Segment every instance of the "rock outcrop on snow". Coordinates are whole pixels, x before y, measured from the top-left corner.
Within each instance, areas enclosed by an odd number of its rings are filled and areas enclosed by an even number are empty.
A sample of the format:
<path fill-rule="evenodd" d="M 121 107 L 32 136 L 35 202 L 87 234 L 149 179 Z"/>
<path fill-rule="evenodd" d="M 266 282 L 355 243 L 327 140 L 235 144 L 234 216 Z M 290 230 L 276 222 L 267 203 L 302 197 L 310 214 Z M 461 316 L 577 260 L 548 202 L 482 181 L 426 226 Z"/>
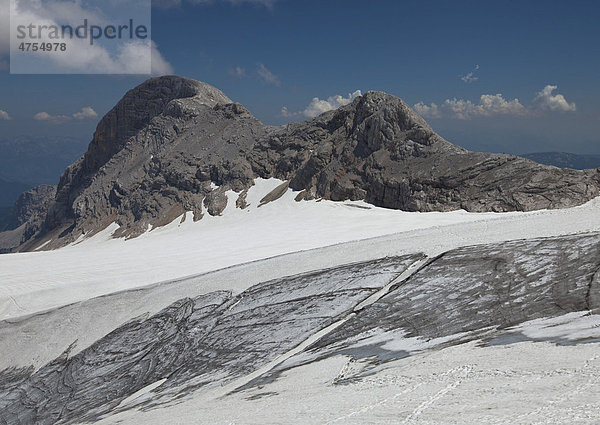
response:
<path fill-rule="evenodd" d="M 513 156 L 471 152 L 453 145 L 435 133 L 424 120 L 399 98 L 381 92 L 369 92 L 337 110 L 325 113 L 311 120 L 280 127 L 266 127 L 241 105 L 233 102 L 218 90 L 204 83 L 180 77 L 170 76 L 150 79 L 131 91 L 101 120 L 85 155 L 65 171 L 42 225 L 35 225 L 18 245 L 3 248 L 27 251 L 45 244 L 44 249 L 52 249 L 70 243 L 82 234 L 91 235 L 114 222 L 121 226 L 115 236 L 135 237 L 150 228 L 165 225 L 186 211 L 193 211 L 195 221 L 205 214 L 220 215 L 227 205 L 226 190 L 240 192 L 236 205 L 243 209 L 245 191 L 256 177 L 274 177 L 289 181 L 289 187 L 299 191 L 298 201 L 319 198 L 335 200 L 364 200 L 378 206 L 411 211 L 446 211 L 460 209 L 471 211 L 526 211 L 548 208 L 563 208 L 581 204 L 600 194 L 600 170 L 562 170 Z"/>
<path fill-rule="evenodd" d="M 120 318 L 130 312 L 131 303 L 162 296 L 174 286 L 160 285 L 92 299 L 12 322 L 0 322 L 0 340 L 4 345 L 23 337 L 37 350 L 19 355 L 19 365 L 0 372 L 0 423 L 10 425 L 87 423 L 129 409 L 147 410 L 172 406 L 208 388 L 222 388 L 223 395 L 257 386 L 267 386 L 288 369 L 332 356 L 347 355 L 356 363 L 329 385 L 334 387 L 368 375 L 374 366 L 429 350 L 481 339 L 484 344 L 508 344 L 516 341 L 537 340 L 510 328 L 532 320 L 557 318 L 573 313 L 600 314 L 600 235 L 596 233 L 458 248 L 430 260 L 416 254 L 357 263 L 259 283 L 234 296 L 226 290 L 204 293 L 201 285 L 180 300 L 151 315 L 151 305 L 143 304 L 149 313 L 112 324 L 98 339 L 79 346 L 76 337 L 87 330 L 99 335 L 94 315 L 105 316 L 107 309 Z M 50 340 L 51 350 L 64 353 L 40 365 L 35 363 L 48 354 L 35 343 Z M 553 337 L 537 339 L 567 344 L 593 342 L 595 338 L 584 335 L 564 341 Z M 132 395 L 158 382 L 158 388 L 137 400 Z M 107 317 L 97 317 L 101 327 L 106 325 Z M 60 323 L 55 328 L 47 323 Z"/>
<path fill-rule="evenodd" d="M 301 124 L 291 124 L 257 143 L 250 158 L 254 169 L 258 174 L 290 180 L 290 188 L 304 191 L 300 198 L 309 199 L 320 197 L 333 200 L 362 199 L 379 206 L 410 211 L 446 211 L 460 209 L 477 212 L 490 211 L 526 211 L 548 208 L 563 208 L 577 205 L 599 195 L 600 170 L 583 171 L 563 170 L 537 164 L 525 159 L 509 155 L 470 152 L 453 145 L 435 133 L 426 122 L 399 98 L 381 92 L 369 92 L 347 105 Z"/>
<path fill-rule="evenodd" d="M 7 231 L 0 233 L 0 253 L 4 252 L 8 252 L 29 240 L 40 232 L 49 208 L 54 202 L 57 187 L 54 185 L 40 185 L 21 194 L 13 208 L 11 228 Z"/>
<path fill-rule="evenodd" d="M 262 131 L 263 125 L 240 105 L 234 103 L 218 90 L 208 85 L 192 80 L 175 77 L 164 77 L 150 80 L 129 92 L 100 122 L 87 152 L 81 159 L 69 167 L 61 177 L 55 202 L 48 213 L 44 228 L 46 232 L 66 232 L 66 237 L 100 230 L 115 220 L 123 227 L 123 234 L 136 236 L 146 230 L 148 226 L 166 224 L 185 211 L 194 211 L 196 220 L 201 218 L 204 202 L 209 212 L 218 213 L 220 198 L 213 193 L 212 182 L 227 179 L 230 185 L 238 190 L 251 185 L 251 174 L 234 163 L 241 148 L 252 145 L 255 134 Z"/>
<path fill-rule="evenodd" d="M 31 369 L 0 371 L 4 384 L 0 384 L 0 424 L 49 424 L 87 422 L 116 409 L 127 396 L 169 375 L 168 389 L 163 395 L 163 403 L 207 385 L 218 375 L 224 384 L 266 364 L 310 337 L 314 330 L 329 326 L 352 311 L 353 307 L 393 280 L 420 256 L 408 256 L 340 267 L 259 284 L 236 296 L 224 290 L 179 301 L 150 317 L 140 317 L 123 325 L 78 354 L 70 355 L 71 349 L 30 376 Z M 35 403 L 28 403 L 27 397 L 36 397 Z"/>

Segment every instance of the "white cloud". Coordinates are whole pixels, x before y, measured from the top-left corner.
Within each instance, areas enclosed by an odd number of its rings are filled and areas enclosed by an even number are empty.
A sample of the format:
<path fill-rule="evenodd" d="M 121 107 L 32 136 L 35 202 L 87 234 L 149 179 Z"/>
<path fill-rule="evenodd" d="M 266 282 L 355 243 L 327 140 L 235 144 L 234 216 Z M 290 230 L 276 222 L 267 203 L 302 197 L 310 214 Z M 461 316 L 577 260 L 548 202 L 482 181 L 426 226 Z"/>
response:
<path fill-rule="evenodd" d="M 511 100 L 505 100 L 502 94 L 493 95 L 485 94 L 480 96 L 480 103 L 474 104 L 470 101 L 460 100 L 454 99 L 445 101 L 443 107 L 450 110 L 460 119 L 469 119 L 478 116 L 511 115 L 520 116 L 525 115 L 529 112 L 520 102 L 518 98 Z"/>
<path fill-rule="evenodd" d="M 475 67 L 472 71 L 465 75 L 461 77 L 461 80 L 467 83 L 470 83 L 478 80 L 479 77 L 475 76 L 475 72 L 479 70 L 479 65 L 475 65 Z"/>
<path fill-rule="evenodd" d="M 330 96 L 326 100 L 322 100 L 317 97 L 313 98 L 309 105 L 304 110 L 296 112 L 290 112 L 287 107 L 284 106 L 281 111 L 282 116 L 287 117 L 292 117 L 303 116 L 309 118 L 313 118 L 325 112 L 336 109 L 351 102 L 356 98 L 362 95 L 361 90 L 356 90 L 345 98 L 340 95 Z"/>
<path fill-rule="evenodd" d="M 433 118 L 437 118 L 441 117 L 441 112 L 437 104 L 433 103 L 428 105 L 423 102 L 419 102 L 413 106 L 413 107 L 417 113 L 424 117 Z"/>
<path fill-rule="evenodd" d="M 426 118 L 445 118 L 468 119 L 479 117 L 488 117 L 502 115 L 516 116 L 537 115 L 545 111 L 573 112 L 577 110 L 575 103 L 569 103 L 562 94 L 552 94 L 558 87 L 554 85 L 546 85 L 542 90 L 536 93 L 532 106 L 528 107 L 521 104 L 518 98 L 507 100 L 500 94 L 491 95 L 485 94 L 480 96 L 479 103 L 474 103 L 470 100 L 458 99 L 447 99 L 441 104 L 432 103 L 428 105 L 423 102 L 417 102 L 413 107 L 417 113 Z"/>
<path fill-rule="evenodd" d="M 558 87 L 555 85 L 546 85 L 541 91 L 537 93 L 534 100 L 537 104 L 540 109 L 545 110 L 565 112 L 571 112 L 576 111 L 576 107 L 575 103 L 569 103 L 562 94 L 558 94 L 554 95 L 552 94 Z"/>
<path fill-rule="evenodd" d="M 164 58 L 158 49 L 154 41 L 152 41 L 151 52 L 151 72 L 153 76 L 172 75 L 175 73 L 173 66 Z"/>
<path fill-rule="evenodd" d="M 446 117 L 466 120 L 476 117 L 488 117 L 502 115 L 523 116 L 529 113 L 528 109 L 520 103 L 519 99 L 505 100 L 502 94 L 497 94 L 493 95 L 485 94 L 480 96 L 479 103 L 474 103 L 470 100 L 456 99 L 447 99 L 439 106 L 434 103 L 427 105 L 422 102 L 417 103 L 414 108 L 421 116 L 428 118 L 433 118 Z"/>
<path fill-rule="evenodd" d="M 233 76 L 232 77 L 240 79 L 246 77 L 246 74 L 245 69 L 239 66 L 234 67 L 236 68 L 230 68 L 228 71 L 229 75 Z"/>
<path fill-rule="evenodd" d="M 84 107 L 78 112 L 73 114 L 73 118 L 79 120 L 89 119 L 93 119 L 98 117 L 98 115 L 94 110 L 94 109 L 88 106 L 89 107 Z"/>
<path fill-rule="evenodd" d="M 258 62 L 257 67 L 257 73 L 263 82 L 277 86 L 281 86 L 281 82 L 279 78 L 268 69 L 264 64 Z"/>
<path fill-rule="evenodd" d="M 94 109 L 88 106 L 89 107 L 84 107 L 79 111 L 71 115 L 52 115 L 46 112 L 40 112 L 34 115 L 34 119 L 38 121 L 43 121 L 58 125 L 66 123 L 72 120 L 77 120 L 94 119 L 98 117 L 98 116 Z"/>
<path fill-rule="evenodd" d="M 340 95 L 331 96 L 326 99 L 328 100 L 322 100 L 316 97 L 314 98 L 308 106 L 303 112 L 304 116 L 311 118 L 317 116 L 322 113 L 332 110 L 336 109 L 353 101 L 357 97 L 361 96 L 362 94 L 360 90 L 356 90 L 356 91 L 350 94 L 345 98 Z"/>
<path fill-rule="evenodd" d="M 48 63 L 47 72 L 57 73 L 130 74 L 151 74 L 156 75 L 173 74 L 173 68 L 160 52 L 155 43 L 148 39 L 118 43 L 112 51 L 97 43 L 90 45 L 89 39 L 80 39 L 72 38 L 69 42 L 67 51 L 63 54 L 44 55 L 39 52 L 40 63 Z M 33 22 L 40 26 L 58 26 L 66 20 L 70 23 L 87 19 L 91 22 L 102 24 L 107 22 L 107 18 L 97 9 L 86 9 L 80 1 L 69 2 L 59 1 L 46 1 L 43 8 L 22 7 L 16 2 L 11 5 L 14 19 L 13 24 Z M 49 39 L 46 31 L 39 42 L 48 42 L 57 41 Z M 0 61 L 4 47 L 0 43 Z M 13 49 L 17 50 L 17 45 L 13 45 Z M 15 37 L 14 43 L 19 43 Z M 13 61 L 13 66 L 19 66 Z"/>
<path fill-rule="evenodd" d="M 12 119 L 9 114 L 5 111 L 4 110 L 0 110 L 0 120 L 10 120 Z"/>
<path fill-rule="evenodd" d="M 281 110 L 281 115 L 285 117 L 293 117 L 301 115 L 301 112 L 290 112 L 286 106 L 283 106 Z"/>
<path fill-rule="evenodd" d="M 73 118 L 72 117 L 65 115 L 51 115 L 46 112 L 40 112 L 36 114 L 35 113 L 34 118 L 35 120 L 48 122 L 54 124 L 62 124 L 67 122 L 71 120 Z"/>

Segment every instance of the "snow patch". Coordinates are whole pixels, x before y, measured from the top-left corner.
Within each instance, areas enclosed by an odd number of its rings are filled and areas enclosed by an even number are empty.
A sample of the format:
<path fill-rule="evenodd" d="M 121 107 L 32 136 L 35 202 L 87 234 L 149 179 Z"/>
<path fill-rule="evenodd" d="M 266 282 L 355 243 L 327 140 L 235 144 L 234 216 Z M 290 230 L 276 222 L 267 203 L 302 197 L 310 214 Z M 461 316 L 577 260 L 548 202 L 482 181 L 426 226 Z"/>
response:
<path fill-rule="evenodd" d="M 585 339 L 600 339 L 600 315 L 585 311 L 571 313 L 553 318 L 538 319 L 525 322 L 509 330 L 520 332 L 527 337 L 533 339 L 565 339 L 573 341 Z"/>
<path fill-rule="evenodd" d="M 151 397 L 150 393 L 167 381 L 167 379 L 162 379 L 145 387 L 139 390 L 123 400 L 117 407 L 116 410 L 126 406 L 135 402 L 141 402 Z"/>
<path fill-rule="evenodd" d="M 225 268 L 281 255 L 321 249 L 321 253 L 303 257 L 304 266 L 316 269 L 331 265 L 420 252 L 433 256 L 461 246 L 537 237 L 546 237 L 585 232 L 600 231 L 600 197 L 576 208 L 525 213 L 469 213 L 464 211 L 417 213 L 379 208 L 360 201 L 295 201 L 296 192 L 290 189 L 278 200 L 258 207 L 260 199 L 284 182 L 276 179 L 257 179 L 245 198 L 250 207 L 242 210 L 234 206 L 239 194 L 232 191 L 227 192 L 229 203 L 222 217 L 213 217 L 206 213 L 201 221 L 194 222 L 190 211 L 178 217 L 171 223 L 129 240 L 112 238 L 119 226 L 115 223 L 91 237 L 83 237 L 74 244 L 59 250 L 0 255 L 0 262 L 3 278 L 0 284 L 0 320 L 45 310 L 115 292 L 188 277 Z M 16 309 L 16 302 L 25 310 Z M 220 289 L 231 289 L 231 285 Z"/>

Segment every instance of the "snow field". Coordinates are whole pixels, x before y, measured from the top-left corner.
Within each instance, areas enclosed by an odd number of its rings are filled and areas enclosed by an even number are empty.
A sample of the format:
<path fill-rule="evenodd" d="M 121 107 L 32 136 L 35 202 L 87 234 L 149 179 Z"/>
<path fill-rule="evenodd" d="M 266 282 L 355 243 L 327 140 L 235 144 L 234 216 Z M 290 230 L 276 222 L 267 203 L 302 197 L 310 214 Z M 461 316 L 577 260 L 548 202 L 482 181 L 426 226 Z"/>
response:
<path fill-rule="evenodd" d="M 129 240 L 110 238 L 118 227 L 115 223 L 91 238 L 82 237 L 76 244 L 54 251 L 0 255 L 0 320 L 27 315 L 110 293 L 188 277 L 229 267 L 285 254 L 300 253 L 298 257 L 290 259 L 291 267 L 287 272 L 279 268 L 284 275 L 295 274 L 300 269 L 306 271 L 334 265 L 414 252 L 422 252 L 433 255 L 461 246 L 526 238 L 562 235 L 600 230 L 600 198 L 576 208 L 525 213 L 469 213 L 464 211 L 416 213 L 378 208 L 363 202 L 293 201 L 296 193 L 290 190 L 279 200 L 258 207 L 260 199 L 283 182 L 275 179 L 258 179 L 247 195 L 248 208 L 244 210 L 235 208 L 236 193 L 228 192 L 229 206 L 221 217 L 206 216 L 195 224 L 188 213 L 166 226 L 152 230 L 137 238 Z M 233 285 L 220 288 L 239 290 Z M 301 252 L 322 249 L 305 255 Z"/>

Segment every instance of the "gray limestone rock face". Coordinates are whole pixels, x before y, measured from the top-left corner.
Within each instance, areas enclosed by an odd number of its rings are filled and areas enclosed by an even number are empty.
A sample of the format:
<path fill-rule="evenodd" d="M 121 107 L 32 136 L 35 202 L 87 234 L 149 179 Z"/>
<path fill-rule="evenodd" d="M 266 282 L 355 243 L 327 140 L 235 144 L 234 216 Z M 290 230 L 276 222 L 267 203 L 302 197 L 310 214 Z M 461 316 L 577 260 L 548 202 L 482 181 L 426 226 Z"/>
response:
<path fill-rule="evenodd" d="M 597 170 L 577 171 L 539 165 L 528 160 L 509 155 L 470 152 L 453 145 L 437 135 L 425 121 L 400 99 L 381 92 L 369 92 L 347 105 L 300 124 L 291 124 L 257 143 L 249 159 L 257 173 L 290 180 L 290 188 L 304 191 L 303 200 L 318 197 L 334 200 L 361 199 L 379 206 L 410 211 L 447 211 L 461 209 L 477 212 L 488 211 L 526 211 L 549 208 L 564 208 L 581 204 L 599 194 L 600 174 Z"/>
<path fill-rule="evenodd" d="M 151 227 L 164 225 L 186 211 L 192 211 L 197 221 L 207 209 L 210 215 L 220 215 L 225 207 L 223 192 L 231 189 L 240 194 L 252 186 L 255 178 L 279 178 L 299 193 L 295 199 L 363 200 L 378 206 L 409 211 L 447 211 L 461 209 L 475 212 L 492 211 L 527 211 L 580 205 L 600 194 L 600 170 L 579 171 L 545 166 L 515 156 L 470 152 L 446 141 L 401 99 L 381 92 L 368 92 L 351 103 L 307 121 L 280 127 L 263 126 L 244 106 L 233 102 L 218 90 L 204 83 L 180 77 L 169 76 L 151 79 L 132 90 L 101 120 L 85 155 L 66 170 L 60 180 L 56 195 L 40 225 L 32 225 L 24 240 L 7 248 L 0 237 L 0 248 L 25 251 L 34 249 L 47 242 L 45 250 L 67 245 L 82 234 L 91 235 L 115 222 L 121 226 L 116 236 L 136 237 Z"/>
<path fill-rule="evenodd" d="M 358 263 L 281 278 L 257 284 L 236 295 L 223 291 L 197 294 L 192 290 L 183 298 L 152 314 L 143 314 L 124 323 L 114 322 L 107 333 L 99 335 L 75 352 L 75 342 L 58 357 L 41 365 L 15 364 L 0 372 L 0 423 L 9 425 L 58 424 L 93 422 L 103 416 L 131 408 L 149 409 L 177 403 L 195 391 L 225 386 L 234 391 L 257 385 L 266 385 L 284 370 L 334 355 L 344 354 L 360 361 L 362 367 L 349 372 L 334 384 L 363 376 L 384 363 L 431 348 L 439 348 L 479 339 L 483 343 L 508 343 L 525 335 L 515 335 L 512 327 L 537 319 L 557 318 L 573 314 L 600 314 L 598 275 L 600 271 L 600 233 L 517 241 L 459 248 L 426 261 L 423 255 L 417 254 Z M 86 327 L 72 323 L 83 319 L 92 302 L 102 306 L 107 297 L 101 297 L 17 321 L 0 323 L 3 339 L 18 338 L 30 320 L 35 329 L 64 317 L 65 327 L 74 326 L 84 332 Z M 128 405 L 121 404 L 132 394 L 157 382 L 162 383 L 150 396 Z M 67 348 L 72 339 L 61 338 L 63 330 L 49 328 L 46 332 L 53 333 Z M 583 334 L 567 343 L 583 343 L 591 339 Z M 132 291 L 143 299 L 144 289 Z M 33 363 L 36 352 L 27 352 Z M 34 333 L 27 333 L 28 338 L 37 338 Z"/>
<path fill-rule="evenodd" d="M 154 315 L 138 317 L 120 326 L 79 353 L 72 355 L 69 348 L 59 357 L 34 372 L 32 367 L 0 371 L 7 383 L 0 384 L 0 423 L 10 425 L 66 424 L 93 421 L 103 414 L 116 411 L 123 400 L 140 389 L 163 379 L 159 396 L 151 403 L 155 405 L 180 398 L 217 380 L 224 383 L 253 371 L 295 347 L 319 329 L 324 328 L 350 313 L 356 305 L 395 279 L 411 264 L 421 257 L 417 254 L 343 266 L 275 280 L 256 285 L 236 296 L 220 291 L 180 300 Z"/>
<path fill-rule="evenodd" d="M 360 351 L 360 357 L 381 356 L 387 335 L 401 335 L 405 338 L 419 338 L 424 341 L 461 335 L 465 336 L 450 341 L 450 345 L 470 340 L 483 338 L 488 332 L 503 332 L 513 326 L 536 319 L 555 317 L 575 312 L 600 313 L 600 286 L 597 281 L 600 270 L 600 233 L 543 239 L 514 241 L 506 243 L 465 247 L 447 252 L 430 261 L 408 279 L 394 286 L 388 294 L 319 341 L 312 349 L 314 356 L 325 356 L 342 352 L 351 353 Z M 388 353 L 389 358 L 393 358 L 395 353 Z"/>
<path fill-rule="evenodd" d="M 19 197 L 13 208 L 12 227 L 8 231 L 0 233 L 0 253 L 8 252 L 26 242 L 40 232 L 47 213 L 54 200 L 58 186 L 52 185 L 41 185 L 37 187 L 22 193 Z"/>
<path fill-rule="evenodd" d="M 40 186 L 22 193 L 15 204 L 13 210 L 13 217 L 16 225 L 19 226 L 31 220 L 33 217 L 40 216 L 46 213 L 50 203 L 56 194 L 57 186 L 53 185 L 40 185 Z"/>
<path fill-rule="evenodd" d="M 221 215 L 227 206 L 228 200 L 224 190 L 218 189 L 210 192 L 204 201 L 204 205 L 210 215 L 215 216 Z"/>
<path fill-rule="evenodd" d="M 66 170 L 60 181 L 55 203 L 47 214 L 42 233 L 53 234 L 54 240 L 47 248 L 61 246 L 83 233 L 92 234 L 114 221 L 121 225 L 119 236 L 135 237 L 148 228 L 163 225 L 185 211 L 192 211 L 198 220 L 203 214 L 203 205 L 210 209 L 209 213 L 220 214 L 222 197 L 212 194 L 211 182 L 238 190 L 252 185 L 252 172 L 250 167 L 240 156 L 240 151 L 247 149 L 253 144 L 255 136 L 263 131 L 263 125 L 242 106 L 234 103 L 218 90 L 204 83 L 178 77 L 161 77 L 150 80 L 129 92 L 100 122 L 87 152 L 81 159 Z M 219 200 L 213 207 L 213 199 Z"/>

